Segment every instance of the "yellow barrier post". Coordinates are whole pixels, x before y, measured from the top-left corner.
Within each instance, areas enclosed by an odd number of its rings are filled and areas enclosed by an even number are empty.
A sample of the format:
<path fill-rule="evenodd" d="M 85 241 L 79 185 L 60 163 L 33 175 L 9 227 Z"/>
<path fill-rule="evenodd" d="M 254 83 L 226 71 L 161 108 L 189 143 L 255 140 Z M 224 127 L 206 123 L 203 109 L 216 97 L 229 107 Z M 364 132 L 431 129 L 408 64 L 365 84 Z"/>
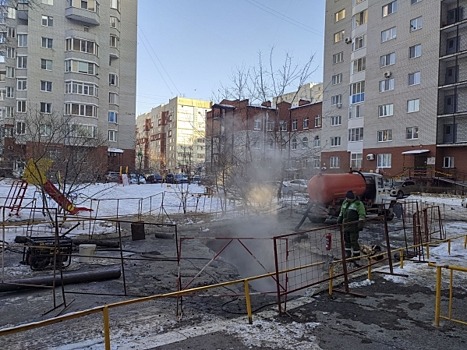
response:
<path fill-rule="evenodd" d="M 246 306 L 248 316 L 248 320 L 249 324 L 253 324 L 252 317 L 251 300 L 250 296 L 249 287 L 249 283 L 247 279 L 245 280 L 244 281 L 244 290 L 245 294 Z"/>
<path fill-rule="evenodd" d="M 453 269 L 450 269 L 450 277 L 449 294 L 449 299 L 448 314 L 449 319 L 452 319 L 452 312 L 453 294 Z"/>
<path fill-rule="evenodd" d="M 111 350 L 110 341 L 110 335 L 109 316 L 109 312 L 107 304 L 103 309 L 103 318 L 104 326 L 103 324 L 104 330 L 104 336 L 105 350 Z"/>
<path fill-rule="evenodd" d="M 372 267 L 371 263 L 371 259 L 369 257 L 368 260 L 368 271 L 367 276 L 368 280 L 371 280 Z"/>
<path fill-rule="evenodd" d="M 440 315 L 440 311 L 441 291 L 441 267 L 437 265 L 436 270 L 436 284 L 435 305 L 435 326 L 439 328 Z"/>
<path fill-rule="evenodd" d="M 404 266 L 404 250 L 402 249 L 400 249 L 399 252 L 400 268 L 402 269 Z"/>

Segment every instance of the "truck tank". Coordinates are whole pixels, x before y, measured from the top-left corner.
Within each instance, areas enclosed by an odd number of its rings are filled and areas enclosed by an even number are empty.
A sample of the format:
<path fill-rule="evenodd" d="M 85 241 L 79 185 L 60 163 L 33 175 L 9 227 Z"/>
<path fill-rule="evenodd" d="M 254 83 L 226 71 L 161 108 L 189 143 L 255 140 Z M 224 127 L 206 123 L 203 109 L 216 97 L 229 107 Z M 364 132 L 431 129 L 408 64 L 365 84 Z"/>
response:
<path fill-rule="evenodd" d="M 366 187 L 365 178 L 359 173 L 346 173 L 342 174 L 319 174 L 312 177 L 308 182 L 307 189 L 310 201 L 317 204 L 326 205 L 335 201 L 344 199 L 347 191 L 352 190 L 356 196 L 361 196 L 365 193 Z"/>

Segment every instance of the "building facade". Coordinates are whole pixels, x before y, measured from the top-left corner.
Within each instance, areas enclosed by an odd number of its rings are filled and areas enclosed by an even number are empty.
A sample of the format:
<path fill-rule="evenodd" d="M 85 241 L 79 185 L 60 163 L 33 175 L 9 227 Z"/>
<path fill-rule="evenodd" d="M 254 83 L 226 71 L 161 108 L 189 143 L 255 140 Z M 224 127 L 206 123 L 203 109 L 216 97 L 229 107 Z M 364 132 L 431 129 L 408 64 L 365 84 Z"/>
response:
<path fill-rule="evenodd" d="M 281 102 L 274 107 L 268 101 L 260 106 L 250 105 L 249 100 L 224 100 L 214 105 L 207 116 L 206 127 L 206 172 L 211 174 L 228 169 L 232 166 L 256 167 L 265 169 L 271 179 L 308 177 L 319 171 L 321 144 L 320 139 L 322 102 L 313 103 L 301 99 L 296 107 L 292 107 L 291 103 Z"/>
<path fill-rule="evenodd" d="M 462 33 L 467 30 L 465 8 L 467 1 L 447 0 L 438 1 L 418 0 L 403 1 L 399 0 L 326 0 L 324 72 L 323 136 L 323 150 L 321 162 L 329 171 L 340 172 L 356 169 L 382 172 L 389 176 L 408 176 L 441 173 L 451 174 L 467 172 L 467 165 L 460 160 L 467 154 L 466 123 L 466 109 L 463 103 L 465 94 L 463 73 L 466 48 L 462 40 Z"/>
<path fill-rule="evenodd" d="M 175 97 L 167 104 L 158 106 L 150 111 L 137 117 L 137 134 L 136 138 L 137 166 L 142 172 L 179 173 L 199 173 L 205 162 L 205 127 L 207 111 L 211 108 L 211 102 L 207 101 L 180 97 Z"/>
<path fill-rule="evenodd" d="M 37 141 L 33 137 L 34 131 L 30 124 L 33 118 L 51 121 L 68 125 L 67 141 L 61 142 L 63 147 L 77 145 L 68 140 L 86 138 L 90 142 L 81 142 L 81 146 L 95 148 L 96 155 L 99 159 L 100 168 L 93 171 L 117 170 L 121 166 L 134 167 L 136 88 L 137 1 L 103 0 L 32 0 L 26 1 L 8 0 L 2 2 L 0 24 L 0 119 L 1 138 L 0 147 L 2 169 L 20 169 L 31 153 Z M 50 135 L 50 124 L 41 124 L 37 133 L 43 138 Z"/>

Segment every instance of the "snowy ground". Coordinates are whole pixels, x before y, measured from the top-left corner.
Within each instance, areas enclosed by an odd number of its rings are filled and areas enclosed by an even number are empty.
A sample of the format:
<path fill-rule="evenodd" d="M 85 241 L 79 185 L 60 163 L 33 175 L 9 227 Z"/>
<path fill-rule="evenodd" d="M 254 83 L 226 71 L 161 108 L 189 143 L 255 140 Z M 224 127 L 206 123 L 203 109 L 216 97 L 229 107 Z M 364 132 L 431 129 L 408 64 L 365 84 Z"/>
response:
<path fill-rule="evenodd" d="M 163 317 L 156 317 L 152 314 L 145 315 L 141 310 L 141 317 L 146 317 L 142 322 L 136 321 L 142 328 L 136 333 L 117 331 L 112 334 L 112 349 L 147 349 L 154 348 L 169 349 L 170 344 L 180 341 L 218 333 L 227 334 L 237 345 L 229 347 L 233 349 L 321 349 L 313 332 L 319 323 L 314 322 L 304 322 L 300 323 L 290 322 L 285 324 L 274 319 L 273 315 L 276 311 L 255 314 L 253 327 L 249 325 L 244 317 L 228 320 L 212 317 L 205 319 L 201 318 L 199 323 L 194 326 L 179 327 Z M 158 212 L 162 206 L 167 212 L 179 213 L 181 209 L 181 192 L 179 187 L 157 184 L 133 185 L 125 186 L 110 183 L 87 186 L 77 193 L 74 204 L 93 209 L 93 214 L 102 217 L 114 216 L 117 211 L 119 215 L 137 215 L 141 213 Z M 395 275 L 384 275 L 386 280 L 406 286 L 414 285 L 434 287 L 433 280 L 433 269 L 417 261 L 406 261 L 403 269 L 397 267 L 395 272 L 409 277 L 399 277 Z M 443 265 L 453 265 L 467 267 L 467 251 L 464 239 L 457 239 L 452 242 L 449 253 L 447 243 L 430 249 L 430 261 Z M 219 203 L 215 197 L 205 197 L 203 186 L 190 185 L 189 207 L 194 211 L 219 211 Z M 462 212 L 467 210 L 461 207 L 462 197 L 434 196 L 423 195 L 409 196 L 410 200 L 418 200 L 443 206 L 445 211 Z M 91 339 L 57 347 L 62 350 L 79 349 L 103 349 L 103 344 L 101 335 Z M 467 234 L 467 226 L 464 222 L 455 221 L 444 223 L 450 237 Z M 11 187 L 9 181 L 1 181 L 0 186 L 0 198 L 6 198 Z M 351 283 L 351 288 L 365 289 L 373 284 L 369 279 Z M 290 308 L 298 308 L 311 301 L 306 298 L 296 300 L 295 306 L 291 303 Z M 467 291 L 467 274 L 463 274 L 459 288 Z M 30 187 L 25 197 L 34 198 L 37 194 L 34 188 Z M 5 234 L 3 240 L 10 243 L 15 234 Z M 36 348 L 32 340 L 29 348 Z M 215 349 L 228 348 L 221 345 Z M 81 217 L 85 218 L 90 213 L 86 213 Z M 9 317 L 2 313 L 0 317 Z M 206 345 L 205 349 L 214 349 Z M 12 345 L 10 349 L 17 349 Z M 172 323 L 172 327 L 166 326 Z"/>

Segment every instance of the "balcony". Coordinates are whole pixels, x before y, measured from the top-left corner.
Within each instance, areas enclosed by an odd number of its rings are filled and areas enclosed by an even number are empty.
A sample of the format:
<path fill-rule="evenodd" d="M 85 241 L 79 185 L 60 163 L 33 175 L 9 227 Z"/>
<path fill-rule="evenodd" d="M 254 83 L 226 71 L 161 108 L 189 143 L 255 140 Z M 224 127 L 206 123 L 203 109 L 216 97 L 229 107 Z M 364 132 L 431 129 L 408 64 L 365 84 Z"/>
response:
<path fill-rule="evenodd" d="M 100 19 L 99 15 L 97 11 L 93 11 L 76 7 L 71 6 L 65 9 L 65 17 L 71 20 L 78 21 L 87 25 L 96 26 L 100 24 Z"/>

